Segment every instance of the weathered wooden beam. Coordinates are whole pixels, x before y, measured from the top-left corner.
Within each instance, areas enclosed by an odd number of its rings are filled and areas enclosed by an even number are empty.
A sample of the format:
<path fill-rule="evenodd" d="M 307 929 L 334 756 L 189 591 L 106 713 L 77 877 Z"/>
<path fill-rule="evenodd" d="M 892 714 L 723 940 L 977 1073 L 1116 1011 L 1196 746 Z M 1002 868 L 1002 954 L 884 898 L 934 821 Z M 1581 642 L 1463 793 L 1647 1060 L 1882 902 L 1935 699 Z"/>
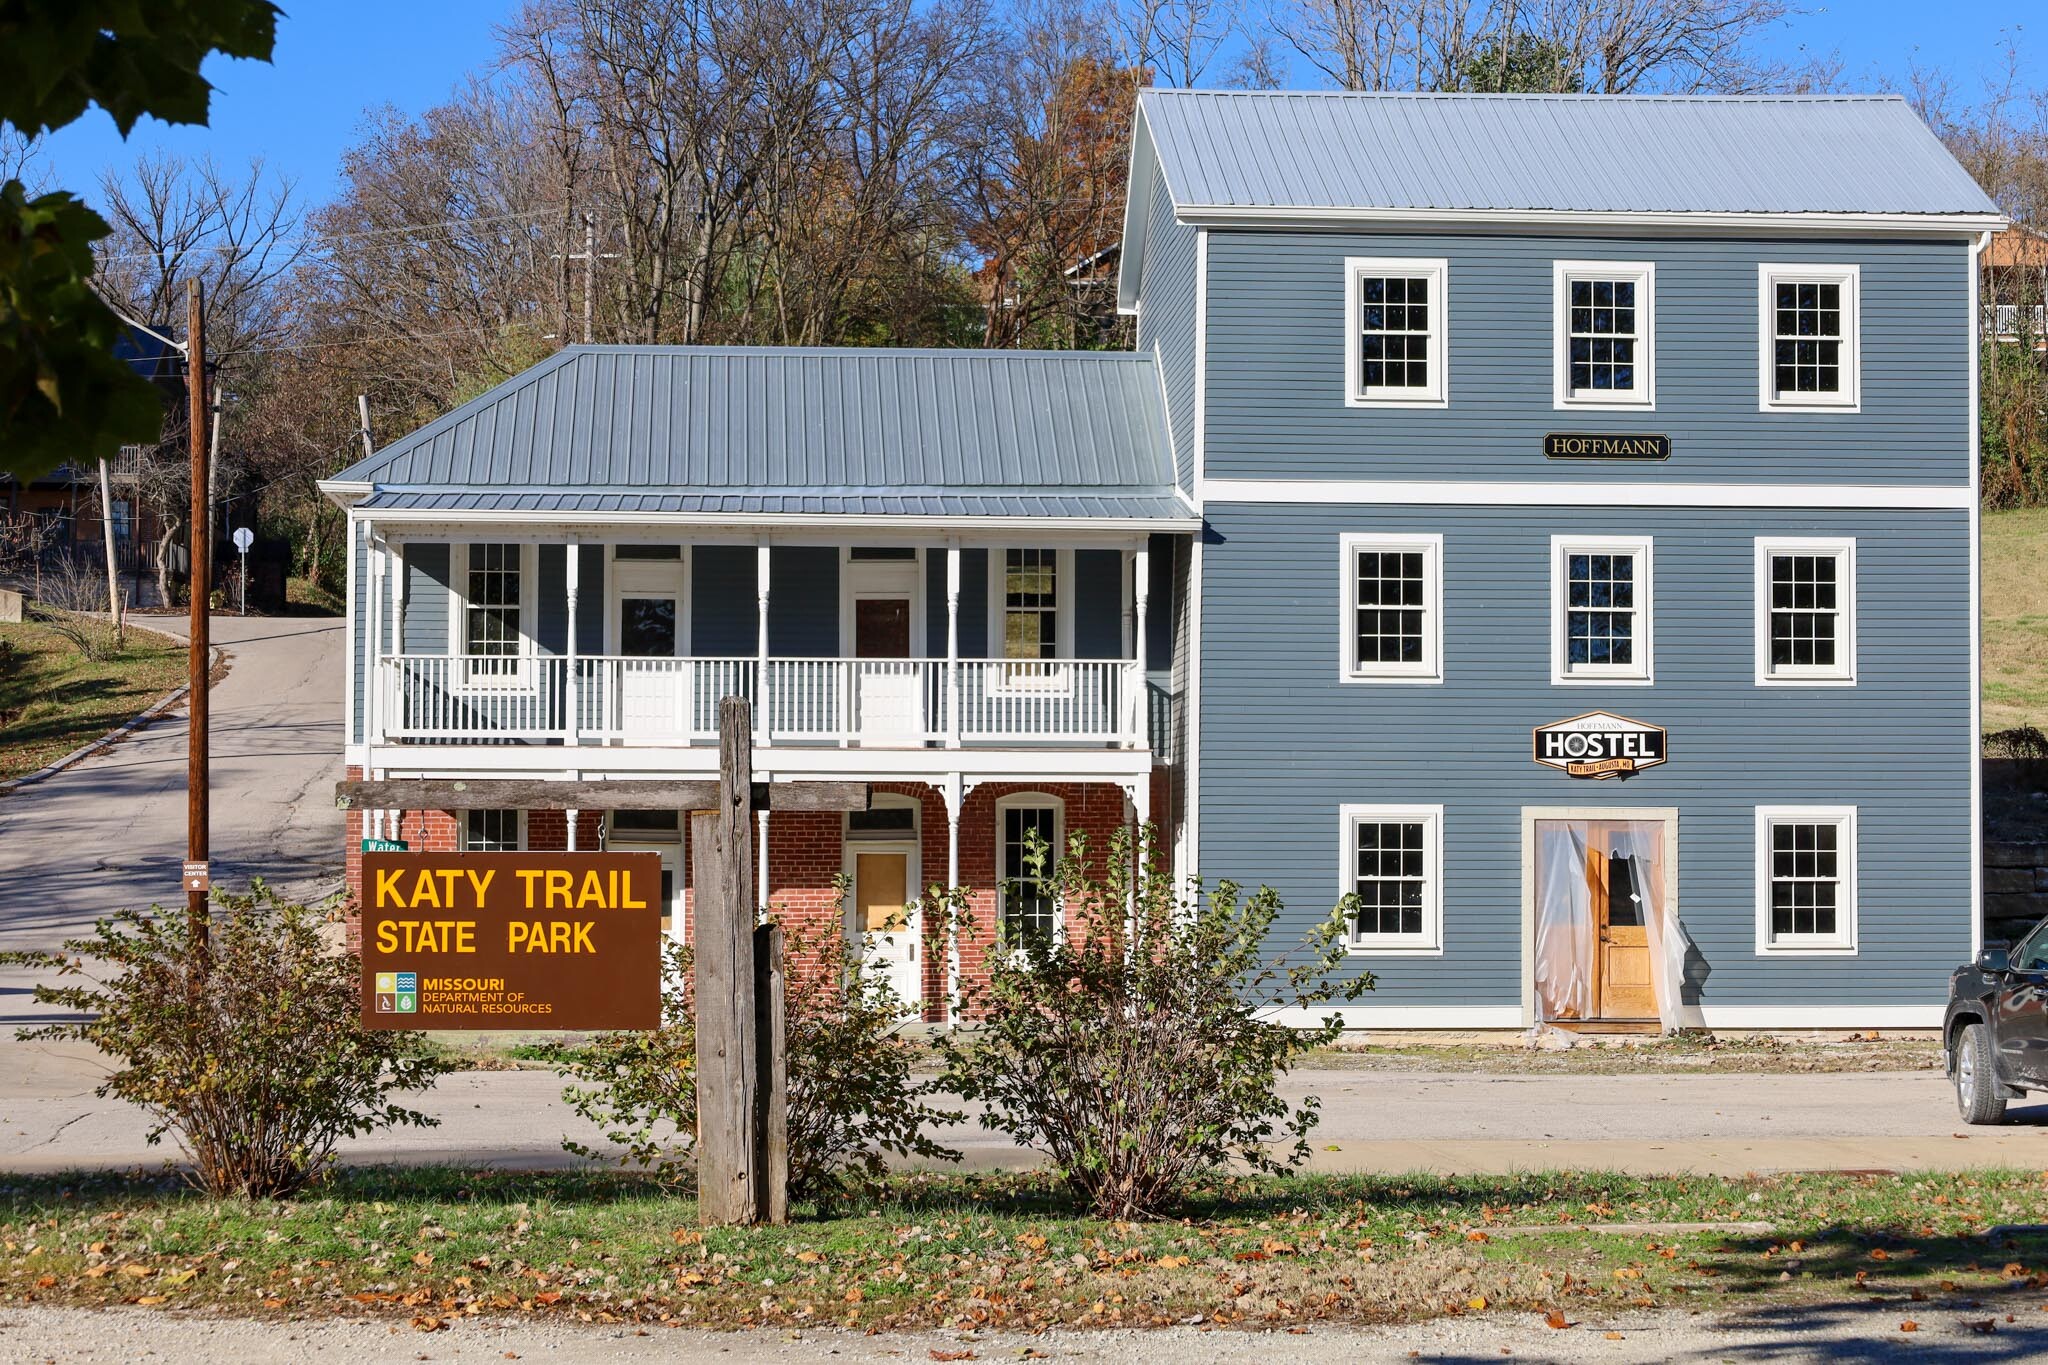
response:
<path fill-rule="evenodd" d="M 725 698 L 720 705 L 720 798 L 717 810 L 691 816 L 698 1122 L 697 1150 L 700 1222 L 706 1225 L 758 1223 L 764 1210 L 765 1192 L 760 1177 L 762 1115 L 759 1104 L 759 1020 L 756 1007 L 755 926 L 752 843 L 750 708 L 742 698 Z"/>
<path fill-rule="evenodd" d="M 761 1179 L 757 1215 L 768 1224 L 788 1223 L 789 1152 L 787 1126 L 788 1100 L 784 943 L 782 926 L 772 923 L 759 926 L 754 931 L 757 1043 L 758 1171 Z"/>
<path fill-rule="evenodd" d="M 341 809 L 428 810 L 454 809 L 633 810 L 716 810 L 719 787 L 717 781 L 611 780 L 569 781 L 545 779 L 401 779 L 354 779 L 336 783 L 336 805 Z M 870 785 L 863 782 L 752 783 L 753 808 L 787 811 L 864 811 L 870 807 Z"/>

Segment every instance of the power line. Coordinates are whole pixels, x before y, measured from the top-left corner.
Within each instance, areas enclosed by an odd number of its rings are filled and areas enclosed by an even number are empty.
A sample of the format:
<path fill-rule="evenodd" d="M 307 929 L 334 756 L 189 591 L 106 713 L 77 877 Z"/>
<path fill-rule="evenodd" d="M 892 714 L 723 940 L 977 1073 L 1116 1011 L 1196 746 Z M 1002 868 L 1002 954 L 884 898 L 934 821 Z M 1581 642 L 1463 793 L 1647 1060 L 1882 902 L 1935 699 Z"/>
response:
<path fill-rule="evenodd" d="M 562 206 L 556 205 L 522 211 L 465 218 L 448 219 L 389 228 L 352 231 L 317 232 L 273 239 L 257 248 L 244 243 L 195 244 L 172 251 L 140 251 L 111 254 L 99 257 L 104 262 L 150 260 L 166 255 L 189 254 L 199 252 L 244 252 L 250 254 L 288 245 L 308 245 L 376 237 L 417 235 L 441 228 L 464 228 L 493 223 L 540 218 L 557 212 Z"/>

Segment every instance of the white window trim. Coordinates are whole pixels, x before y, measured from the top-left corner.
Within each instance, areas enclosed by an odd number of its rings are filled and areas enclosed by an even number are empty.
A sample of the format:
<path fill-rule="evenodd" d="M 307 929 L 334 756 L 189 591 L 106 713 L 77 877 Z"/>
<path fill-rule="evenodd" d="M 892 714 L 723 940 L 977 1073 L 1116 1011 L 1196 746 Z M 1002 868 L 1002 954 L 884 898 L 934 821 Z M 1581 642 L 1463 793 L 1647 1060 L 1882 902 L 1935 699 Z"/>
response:
<path fill-rule="evenodd" d="M 457 842 L 459 851 L 470 852 L 468 818 L 472 808 L 465 808 L 455 813 L 457 817 Z M 517 851 L 527 851 L 529 847 L 528 824 L 528 811 L 522 808 L 516 810 L 517 836 Z"/>
<path fill-rule="evenodd" d="M 1755 681 L 1758 686 L 1855 686 L 1857 679 L 1856 540 L 1835 538 L 1760 537 L 1755 540 Z M 1828 667 L 1794 666 L 1774 671 L 1771 665 L 1771 558 L 1780 553 L 1835 556 L 1840 564 L 1837 575 L 1839 595 L 1837 646 L 1837 664 Z"/>
<path fill-rule="evenodd" d="M 534 677 L 532 662 L 537 652 L 536 639 L 538 545 L 531 542 L 519 542 L 520 592 L 518 619 L 519 651 L 513 656 L 503 656 L 517 661 L 508 673 L 470 676 L 466 663 L 457 662 L 453 686 L 460 691 L 488 691 L 531 687 Z M 466 660 L 466 634 L 470 541 L 456 541 L 449 544 L 448 627 L 448 654 L 457 661 Z M 478 541 L 474 543 L 513 543 L 504 541 Z"/>
<path fill-rule="evenodd" d="M 1756 844 L 1756 905 L 1755 950 L 1757 956 L 1855 956 L 1857 952 L 1858 892 L 1857 869 L 1858 811 L 1856 806 L 1758 806 L 1755 812 Z M 1830 936 L 1806 936 L 1787 943 L 1773 943 L 1771 932 L 1771 888 L 1770 831 L 1775 823 L 1836 823 L 1840 829 L 1838 840 L 1840 898 L 1837 908 L 1837 932 Z"/>
<path fill-rule="evenodd" d="M 1054 812 L 1053 828 L 1054 834 L 1045 871 L 1046 880 L 1052 880 L 1058 861 L 1066 854 L 1065 803 L 1063 799 L 1041 791 L 1008 793 L 995 802 L 994 833 L 997 944 L 1002 944 L 1003 925 L 1007 916 L 1008 890 L 1003 872 L 1005 821 L 1006 812 L 1015 808 L 1049 808 Z M 1066 925 L 1063 907 L 1056 894 L 1053 898 L 1053 930 L 1055 943 L 1065 942 Z"/>
<path fill-rule="evenodd" d="M 1365 822 L 1416 821 L 1423 823 L 1425 843 L 1425 882 L 1423 898 L 1423 932 L 1418 935 L 1360 935 L 1354 927 L 1347 936 L 1347 949 L 1351 956 L 1442 956 L 1443 806 L 1410 804 L 1348 804 L 1340 806 L 1338 838 L 1338 889 L 1340 897 L 1356 892 L 1356 825 Z"/>
<path fill-rule="evenodd" d="M 1551 680 L 1554 686 L 1648 686 L 1654 684 L 1654 555 L 1652 538 L 1635 536 L 1573 535 L 1551 537 Z M 1608 665 L 1568 668 L 1567 600 L 1568 596 L 1568 555 L 1577 552 L 1604 553 L 1626 552 L 1637 556 L 1636 662 L 1625 667 Z"/>
<path fill-rule="evenodd" d="M 1339 681 L 1345 683 L 1376 684 L 1441 684 L 1443 680 L 1442 651 L 1442 576 L 1443 538 L 1441 534 L 1347 533 L 1340 536 L 1339 588 Z M 1356 555 L 1362 550 L 1422 551 L 1424 558 L 1425 657 L 1419 664 L 1383 663 L 1361 664 L 1357 656 L 1356 602 Z"/>
<path fill-rule="evenodd" d="M 1758 265 L 1759 409 L 1764 412 L 1857 413 L 1861 412 L 1860 311 L 1860 266 L 1851 264 L 1764 263 Z M 1775 285 L 1781 281 L 1807 281 L 1839 284 L 1843 287 L 1842 386 L 1836 395 L 1807 394 L 1782 399 L 1776 396 L 1774 384 Z"/>
<path fill-rule="evenodd" d="M 1448 258 L 1400 257 L 1347 257 L 1345 261 L 1344 314 L 1345 360 L 1344 392 L 1347 406 L 1366 408 L 1448 407 Z M 1402 274 L 1432 278 L 1428 358 L 1430 384 L 1422 390 L 1367 393 L 1360 382 L 1360 278 L 1372 274 Z"/>
<path fill-rule="evenodd" d="M 1637 261 L 1556 260 L 1554 264 L 1554 407 L 1559 410 L 1624 408 L 1639 411 L 1655 411 L 1655 262 Z M 1576 278 L 1632 281 L 1637 285 L 1636 384 L 1630 391 L 1590 391 L 1574 395 L 1570 387 L 1569 285 Z"/>

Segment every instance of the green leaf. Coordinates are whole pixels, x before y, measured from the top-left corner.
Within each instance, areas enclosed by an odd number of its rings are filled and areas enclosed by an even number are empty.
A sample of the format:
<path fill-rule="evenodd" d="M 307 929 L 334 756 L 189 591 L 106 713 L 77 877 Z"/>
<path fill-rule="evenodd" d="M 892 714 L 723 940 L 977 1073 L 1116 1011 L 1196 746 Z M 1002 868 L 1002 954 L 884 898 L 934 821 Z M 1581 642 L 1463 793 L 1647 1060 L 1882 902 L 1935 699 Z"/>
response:
<path fill-rule="evenodd" d="M 125 136 L 145 113 L 169 123 L 206 123 L 212 86 L 201 74 L 202 63 L 212 53 L 268 61 L 273 50 L 278 8 L 264 0 L 0 0 L 0 118 L 30 136 L 67 125 L 95 103 L 107 112 Z"/>

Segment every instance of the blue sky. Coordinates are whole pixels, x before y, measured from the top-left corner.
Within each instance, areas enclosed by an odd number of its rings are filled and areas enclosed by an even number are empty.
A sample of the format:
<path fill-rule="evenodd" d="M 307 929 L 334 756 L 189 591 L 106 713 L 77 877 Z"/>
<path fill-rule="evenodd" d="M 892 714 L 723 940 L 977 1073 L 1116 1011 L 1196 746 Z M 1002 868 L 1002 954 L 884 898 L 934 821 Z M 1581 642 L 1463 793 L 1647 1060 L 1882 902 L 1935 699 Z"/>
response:
<path fill-rule="evenodd" d="M 125 144 L 105 116 L 95 111 L 51 138 L 44 167 L 54 184 L 92 198 L 103 168 L 128 166 L 145 149 L 161 147 L 191 156 L 209 153 L 231 167 L 260 155 L 271 168 L 297 180 L 301 194 L 314 203 L 332 193 L 340 154 L 357 139 L 365 111 L 387 104 L 415 114 L 439 102 L 470 73 L 481 71 L 495 58 L 494 26 L 511 18 L 518 0 L 283 0 L 288 16 L 281 22 L 274 65 L 214 59 L 205 70 L 217 87 L 211 128 L 176 128 L 145 121 Z M 1846 0 L 1818 6 L 1772 34 L 1768 46 L 1780 56 L 1840 51 L 1851 88 L 1868 88 L 1885 79 L 1902 83 L 1909 61 L 1952 70 L 1959 94 L 1974 98 L 2000 66 L 2000 47 L 2009 35 L 2020 39 L 2030 82 L 2048 86 L 2048 13 L 2036 33 L 2023 32 L 2013 17 L 2026 6 L 1986 0 Z"/>

